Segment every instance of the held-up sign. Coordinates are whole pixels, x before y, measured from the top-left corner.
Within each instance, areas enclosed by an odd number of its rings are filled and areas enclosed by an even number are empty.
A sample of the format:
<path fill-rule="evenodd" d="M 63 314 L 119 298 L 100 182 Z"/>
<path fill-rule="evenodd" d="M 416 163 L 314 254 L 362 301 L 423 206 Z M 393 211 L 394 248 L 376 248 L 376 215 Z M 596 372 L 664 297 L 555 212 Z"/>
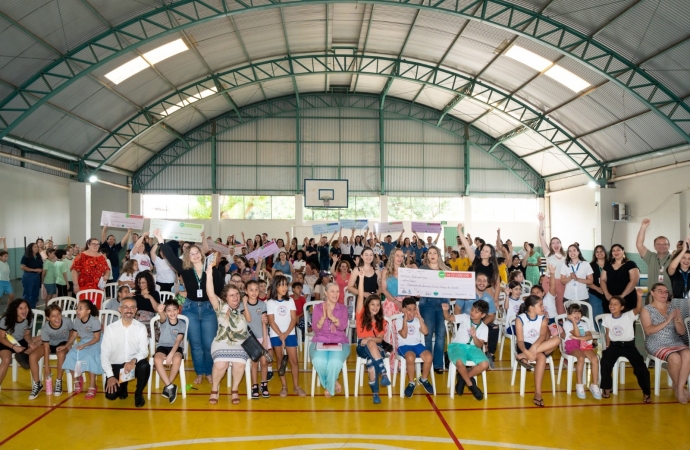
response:
<path fill-rule="evenodd" d="M 475 272 L 440 271 L 400 268 L 398 270 L 398 293 L 402 296 L 415 296 L 435 298 L 476 299 L 475 284 Z"/>
<path fill-rule="evenodd" d="M 106 211 L 102 211 L 100 226 L 129 229 L 138 230 L 142 230 L 144 226 L 144 216 L 124 213 Z"/>
<path fill-rule="evenodd" d="M 204 225 L 158 219 L 151 219 L 150 224 L 150 233 L 153 234 L 153 230 L 160 229 L 163 238 L 168 239 L 181 241 L 200 242 L 202 239 L 201 234 L 204 230 Z"/>

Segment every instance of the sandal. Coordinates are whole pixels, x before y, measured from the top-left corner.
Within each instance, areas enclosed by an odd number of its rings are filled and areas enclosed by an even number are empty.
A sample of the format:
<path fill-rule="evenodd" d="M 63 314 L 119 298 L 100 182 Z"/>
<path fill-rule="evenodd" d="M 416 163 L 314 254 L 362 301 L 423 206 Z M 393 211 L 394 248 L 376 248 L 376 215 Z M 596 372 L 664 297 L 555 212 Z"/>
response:
<path fill-rule="evenodd" d="M 287 387 L 283 387 L 279 393 L 280 397 L 284 398 L 288 396 L 288 392 Z"/>
<path fill-rule="evenodd" d="M 237 390 L 233 391 L 231 391 L 232 399 L 232 404 L 236 404 L 235 405 L 240 403 L 239 394 Z"/>
<path fill-rule="evenodd" d="M 529 371 L 533 371 L 534 369 L 534 368 L 529 362 L 526 358 L 522 358 L 518 360 L 518 363 L 524 368 Z"/>
<path fill-rule="evenodd" d="M 305 397 L 307 396 L 306 392 L 300 387 L 298 385 L 295 389 L 295 393 L 300 397 Z"/>
<path fill-rule="evenodd" d="M 88 388 L 87 393 L 85 397 L 86 400 L 90 400 L 94 399 L 97 392 L 97 388 L 93 387 L 89 387 L 91 388 Z"/>
<path fill-rule="evenodd" d="M 251 399 L 259 399 L 260 397 L 259 392 L 259 388 L 258 384 L 253 384 L 251 390 Z"/>
<path fill-rule="evenodd" d="M 650 395 L 644 395 L 643 398 L 643 402 L 646 403 L 652 403 L 652 400 Z"/>
<path fill-rule="evenodd" d="M 211 396 L 209 400 L 209 403 L 212 405 L 216 405 L 218 402 L 218 391 L 214 391 L 212 390 L 210 394 L 211 394 Z"/>
<path fill-rule="evenodd" d="M 545 406 L 543 400 L 544 399 L 538 399 L 534 398 L 533 401 L 534 404 L 539 407 L 543 407 Z"/>
<path fill-rule="evenodd" d="M 601 391 L 601 394 L 602 398 L 610 398 L 611 394 L 611 390 L 605 389 Z"/>
<path fill-rule="evenodd" d="M 266 381 L 262 381 L 261 386 L 261 394 L 263 398 L 268 398 L 270 397 L 270 393 L 268 390 Z"/>

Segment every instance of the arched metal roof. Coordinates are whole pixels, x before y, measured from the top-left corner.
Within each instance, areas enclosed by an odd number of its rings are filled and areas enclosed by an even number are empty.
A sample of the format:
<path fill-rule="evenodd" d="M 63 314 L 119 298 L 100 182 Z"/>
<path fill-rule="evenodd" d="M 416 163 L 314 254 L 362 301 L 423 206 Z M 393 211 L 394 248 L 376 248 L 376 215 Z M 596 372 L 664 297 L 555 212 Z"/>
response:
<path fill-rule="evenodd" d="M 447 0 L 433 1 L 371 0 L 356 3 L 339 0 L 297 0 L 292 2 L 223 0 L 182 0 L 166 2 L 147 0 L 73 0 L 26 2 L 20 0 L 3 2 L 0 15 L 0 137 L 66 152 L 82 158 L 82 167 L 105 165 L 135 173 L 168 144 L 221 114 L 292 93 L 297 97 L 313 92 L 353 92 L 395 97 L 438 110 L 440 122 L 449 115 L 469 123 L 493 138 L 495 147 L 505 146 L 543 177 L 579 170 L 594 178 L 605 177 L 607 164 L 629 157 L 653 157 L 656 152 L 690 143 L 690 67 L 690 34 L 686 26 L 690 13 L 684 0 L 624 0 L 612 3 L 587 0 L 574 4 L 565 0 Z M 115 86 L 103 75 L 141 54 L 181 37 L 191 49 L 169 58 Z M 564 68 L 592 85 L 577 94 L 540 72 L 504 55 L 511 45 L 518 45 Z M 192 102 L 186 101 L 201 89 L 215 89 L 216 93 Z M 187 105 L 170 115 L 165 109 L 178 104 Z"/>

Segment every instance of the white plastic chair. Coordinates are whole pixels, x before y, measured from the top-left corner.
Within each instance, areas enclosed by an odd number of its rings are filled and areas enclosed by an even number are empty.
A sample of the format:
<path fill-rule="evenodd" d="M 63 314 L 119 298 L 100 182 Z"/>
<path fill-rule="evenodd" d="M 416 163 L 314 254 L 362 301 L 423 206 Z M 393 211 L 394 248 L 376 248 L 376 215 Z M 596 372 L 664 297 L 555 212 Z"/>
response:
<path fill-rule="evenodd" d="M 348 342 L 351 342 L 351 337 L 353 332 L 356 328 L 356 317 L 355 313 L 356 305 L 356 296 L 348 292 L 345 293 L 344 302 L 345 305 L 348 309 L 348 314 L 349 318 L 348 323 L 348 328 L 346 332 L 348 338 Z"/>
<path fill-rule="evenodd" d="M 448 368 L 449 373 L 448 378 L 448 386 L 450 394 L 450 398 L 453 399 L 455 394 L 455 382 L 457 374 L 457 370 L 456 365 L 450 362 Z M 488 396 L 487 379 L 487 371 L 483 371 L 478 377 L 481 376 L 483 381 L 483 388 L 484 400 L 486 400 Z M 465 364 L 466 367 L 471 367 L 476 366 L 476 363 L 468 360 Z"/>
<path fill-rule="evenodd" d="M 341 372 L 343 375 L 343 382 L 344 392 L 345 398 L 349 398 L 349 385 L 347 371 L 347 359 L 343 364 Z M 320 381 L 317 374 L 316 369 L 312 366 L 311 391 L 311 397 L 314 397 L 315 385 L 320 386 Z M 335 392 L 330 394 L 335 395 Z M 342 345 L 347 345 L 346 343 Z"/>
<path fill-rule="evenodd" d="M 160 303 L 162 304 L 166 302 L 164 301 L 170 300 L 174 300 L 176 295 L 171 292 L 164 291 L 160 291 L 159 293 Z"/>
<path fill-rule="evenodd" d="M 613 367 L 612 377 L 613 385 L 612 391 L 613 395 L 618 395 L 619 385 L 625 385 L 625 363 L 629 363 L 628 359 L 624 357 L 619 357 L 616 361 Z M 596 317 L 596 323 L 600 326 L 601 339 L 599 343 L 603 352 L 606 348 L 606 328 L 603 322 L 604 317 L 612 315 L 609 313 L 605 314 L 601 314 Z"/>
<path fill-rule="evenodd" d="M 520 366 L 520 396 L 524 398 L 526 377 L 526 369 L 519 364 L 514 354 L 513 358 L 511 383 L 511 387 L 515 382 L 517 367 Z M 550 355 L 546 358 L 546 362 L 549 366 L 551 374 L 552 394 L 556 396 L 556 381 L 553 357 Z M 516 343 L 516 339 L 515 334 L 510 335 L 511 352 L 515 353 Z M 510 324 L 514 328 L 515 321 L 513 319 Z"/>
<path fill-rule="evenodd" d="M 97 289 L 85 289 L 87 290 L 82 290 L 77 293 L 77 300 L 81 301 L 82 300 L 88 300 L 96 306 L 100 310 L 103 304 L 105 295 L 103 290 Z"/>
<path fill-rule="evenodd" d="M 155 351 L 157 346 L 155 340 L 155 326 L 160 320 L 160 315 L 156 315 L 150 322 L 151 337 L 150 341 L 149 362 L 151 369 L 151 373 L 148 382 L 148 398 L 150 401 L 152 388 L 151 385 L 154 372 L 155 372 L 155 388 L 159 390 L 160 380 L 160 376 L 154 366 L 154 359 Z M 180 366 L 179 373 L 182 396 L 184 400 L 186 397 L 186 379 L 184 363 L 184 359 L 183 359 Z M 189 321 L 187 317 L 183 315 L 178 315 L 177 318 L 185 323 L 184 337 L 188 336 L 188 329 Z M 187 341 L 183 337 L 181 344 L 181 348 L 184 352 L 184 348 L 187 344 Z"/>
<path fill-rule="evenodd" d="M 244 374 L 247 400 L 251 398 L 251 366 L 252 360 L 247 358 L 245 365 L 245 370 Z M 232 387 L 232 366 L 233 362 L 230 362 L 228 367 L 227 374 L 227 386 L 228 388 Z M 180 372 L 181 372 L 185 369 L 181 365 Z"/>
<path fill-rule="evenodd" d="M 365 375 L 369 371 L 365 372 L 366 364 L 366 360 L 357 355 L 355 370 L 355 387 L 354 396 L 358 397 L 359 388 L 363 386 Z M 385 368 L 390 377 L 391 372 L 389 354 L 382 355 Z M 402 313 L 398 315 L 384 318 L 388 323 L 388 327 L 392 326 L 392 320 L 396 317 L 402 317 Z M 392 399 L 393 387 L 392 381 L 391 384 L 388 388 L 388 397 Z"/>
<path fill-rule="evenodd" d="M 118 284 L 117 282 L 113 282 L 111 283 L 107 283 L 104 288 L 105 298 L 107 300 L 117 298 Z"/>
<path fill-rule="evenodd" d="M 393 374 L 392 385 L 395 387 L 397 375 L 397 366 L 400 366 L 400 382 L 399 393 L 401 398 L 404 398 L 404 391 L 407 385 L 406 377 L 407 375 L 407 362 L 405 358 L 399 354 L 396 353 L 395 358 L 398 363 L 393 369 Z M 415 370 L 417 379 L 421 377 L 421 371 L 423 360 L 419 357 L 415 359 Z M 433 367 L 430 371 L 430 375 L 432 383 L 434 395 L 435 396 L 437 392 Z M 390 323 L 395 320 L 403 319 L 404 315 L 402 314 L 397 314 L 390 317 Z M 448 322 L 444 321 L 445 328 L 448 330 Z"/>
<path fill-rule="evenodd" d="M 62 297 L 57 297 L 50 300 L 47 305 L 56 304 L 62 309 L 62 311 L 76 310 L 76 306 L 79 301 L 75 298 L 67 296 Z"/>
<path fill-rule="evenodd" d="M 564 301 L 564 307 L 567 311 L 568 306 L 572 304 L 578 304 L 583 309 L 587 311 L 587 313 L 583 315 L 588 319 L 588 323 L 590 326 L 592 335 L 594 340 L 600 340 L 600 335 L 596 328 L 592 327 L 592 325 L 598 325 L 594 323 L 595 319 L 591 305 L 587 302 L 583 301 Z"/>
<path fill-rule="evenodd" d="M 572 382 L 573 374 L 577 360 L 574 356 L 566 354 L 565 345 L 565 339 L 562 339 L 560 345 L 560 350 L 561 356 L 559 364 L 557 383 L 560 385 L 562 369 L 563 369 L 564 361 L 567 361 L 566 375 L 567 379 L 567 386 L 566 391 L 567 395 L 571 395 L 572 391 Z M 591 362 L 585 358 L 584 360 L 585 364 L 586 376 L 585 384 L 589 384 L 591 371 Z M 555 319 L 557 324 L 559 325 L 567 320 L 567 314 L 559 314 Z M 593 329 L 592 323 L 589 318 L 582 316 L 581 320 L 587 324 L 590 330 Z"/>
<path fill-rule="evenodd" d="M 102 334 L 105 330 L 105 327 L 116 321 L 121 319 L 121 315 L 118 311 L 110 310 L 100 310 L 99 313 L 99 319 L 102 325 Z"/>
<path fill-rule="evenodd" d="M 303 309 L 305 326 L 304 340 L 303 344 L 304 352 L 304 370 L 307 371 L 307 365 L 310 360 L 308 348 L 309 348 L 309 340 L 313 337 L 314 333 L 308 331 L 308 325 L 310 322 L 310 315 L 309 308 L 324 303 L 323 299 L 322 300 L 314 301 L 306 302 Z M 297 345 L 301 342 L 300 338 Z"/>
<path fill-rule="evenodd" d="M 654 368 L 654 392 L 655 396 L 660 396 L 661 372 L 662 370 L 666 370 L 667 374 L 667 383 L 669 387 L 673 386 L 673 383 L 667 368 L 667 363 L 664 361 L 652 355 L 648 354 L 645 361 L 646 366 L 649 367 L 649 363 L 652 359 L 655 365 Z M 642 330 L 643 335 L 646 342 L 646 335 L 644 332 L 644 327 L 640 327 Z"/>
<path fill-rule="evenodd" d="M 37 336 L 38 331 L 38 325 L 39 319 L 41 323 L 41 327 L 45 325 L 45 314 L 43 310 L 33 309 L 32 308 L 33 316 L 31 332 L 31 338 Z M 12 357 L 12 381 L 16 383 L 17 377 L 17 372 L 18 364 L 15 358 L 15 354 L 13 352 Z M 39 378 L 41 373 L 39 369 Z M 32 382 L 34 381 L 30 375 Z"/>

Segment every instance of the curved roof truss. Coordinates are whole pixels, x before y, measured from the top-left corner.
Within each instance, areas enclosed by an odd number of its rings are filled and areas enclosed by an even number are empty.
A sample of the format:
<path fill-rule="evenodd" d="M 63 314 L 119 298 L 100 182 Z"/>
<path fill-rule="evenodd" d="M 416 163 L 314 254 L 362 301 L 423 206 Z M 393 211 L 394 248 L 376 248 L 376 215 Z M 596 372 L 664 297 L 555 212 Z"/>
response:
<path fill-rule="evenodd" d="M 380 95 L 319 93 L 299 95 L 299 101 L 296 96 L 283 97 L 253 104 L 240 109 L 241 120 L 233 110 L 224 114 L 192 130 L 170 144 L 144 164 L 133 177 L 133 190 L 137 192 L 145 190 L 148 184 L 178 159 L 201 144 L 209 141 L 216 135 L 249 122 L 301 110 L 346 107 L 356 109 L 374 110 L 385 113 L 421 122 L 441 129 L 465 140 L 466 152 L 469 145 L 485 152 L 520 179 L 536 195 L 544 195 L 545 180 L 533 169 L 504 145 L 498 144 L 483 132 L 454 117 L 449 117 L 439 122 L 442 112 L 408 101 L 387 96 L 384 100 Z M 469 178 L 467 174 L 469 166 L 466 162 L 465 193 L 469 193 Z M 295 193 L 301 189 L 301 181 L 298 169 L 295 185 Z"/>
<path fill-rule="evenodd" d="M 282 3 L 271 0 L 259 3 L 240 0 L 178 0 L 136 17 L 114 27 L 62 56 L 29 79 L 0 102 L 0 138 L 7 136 L 15 127 L 53 97 L 77 80 L 110 61 L 147 43 L 203 22 L 252 10 L 296 6 L 302 4 L 336 3 L 343 0 L 298 0 Z M 362 3 L 393 5 L 443 12 L 498 27 L 539 42 L 585 64 L 590 68 L 625 89 L 665 121 L 685 140 L 690 142 L 690 106 L 660 82 L 636 65 L 599 42 L 595 39 L 542 14 L 501 0 L 476 0 L 472 1 L 432 0 L 426 5 L 407 0 L 363 0 Z M 170 19 L 174 13 L 176 20 Z"/>

